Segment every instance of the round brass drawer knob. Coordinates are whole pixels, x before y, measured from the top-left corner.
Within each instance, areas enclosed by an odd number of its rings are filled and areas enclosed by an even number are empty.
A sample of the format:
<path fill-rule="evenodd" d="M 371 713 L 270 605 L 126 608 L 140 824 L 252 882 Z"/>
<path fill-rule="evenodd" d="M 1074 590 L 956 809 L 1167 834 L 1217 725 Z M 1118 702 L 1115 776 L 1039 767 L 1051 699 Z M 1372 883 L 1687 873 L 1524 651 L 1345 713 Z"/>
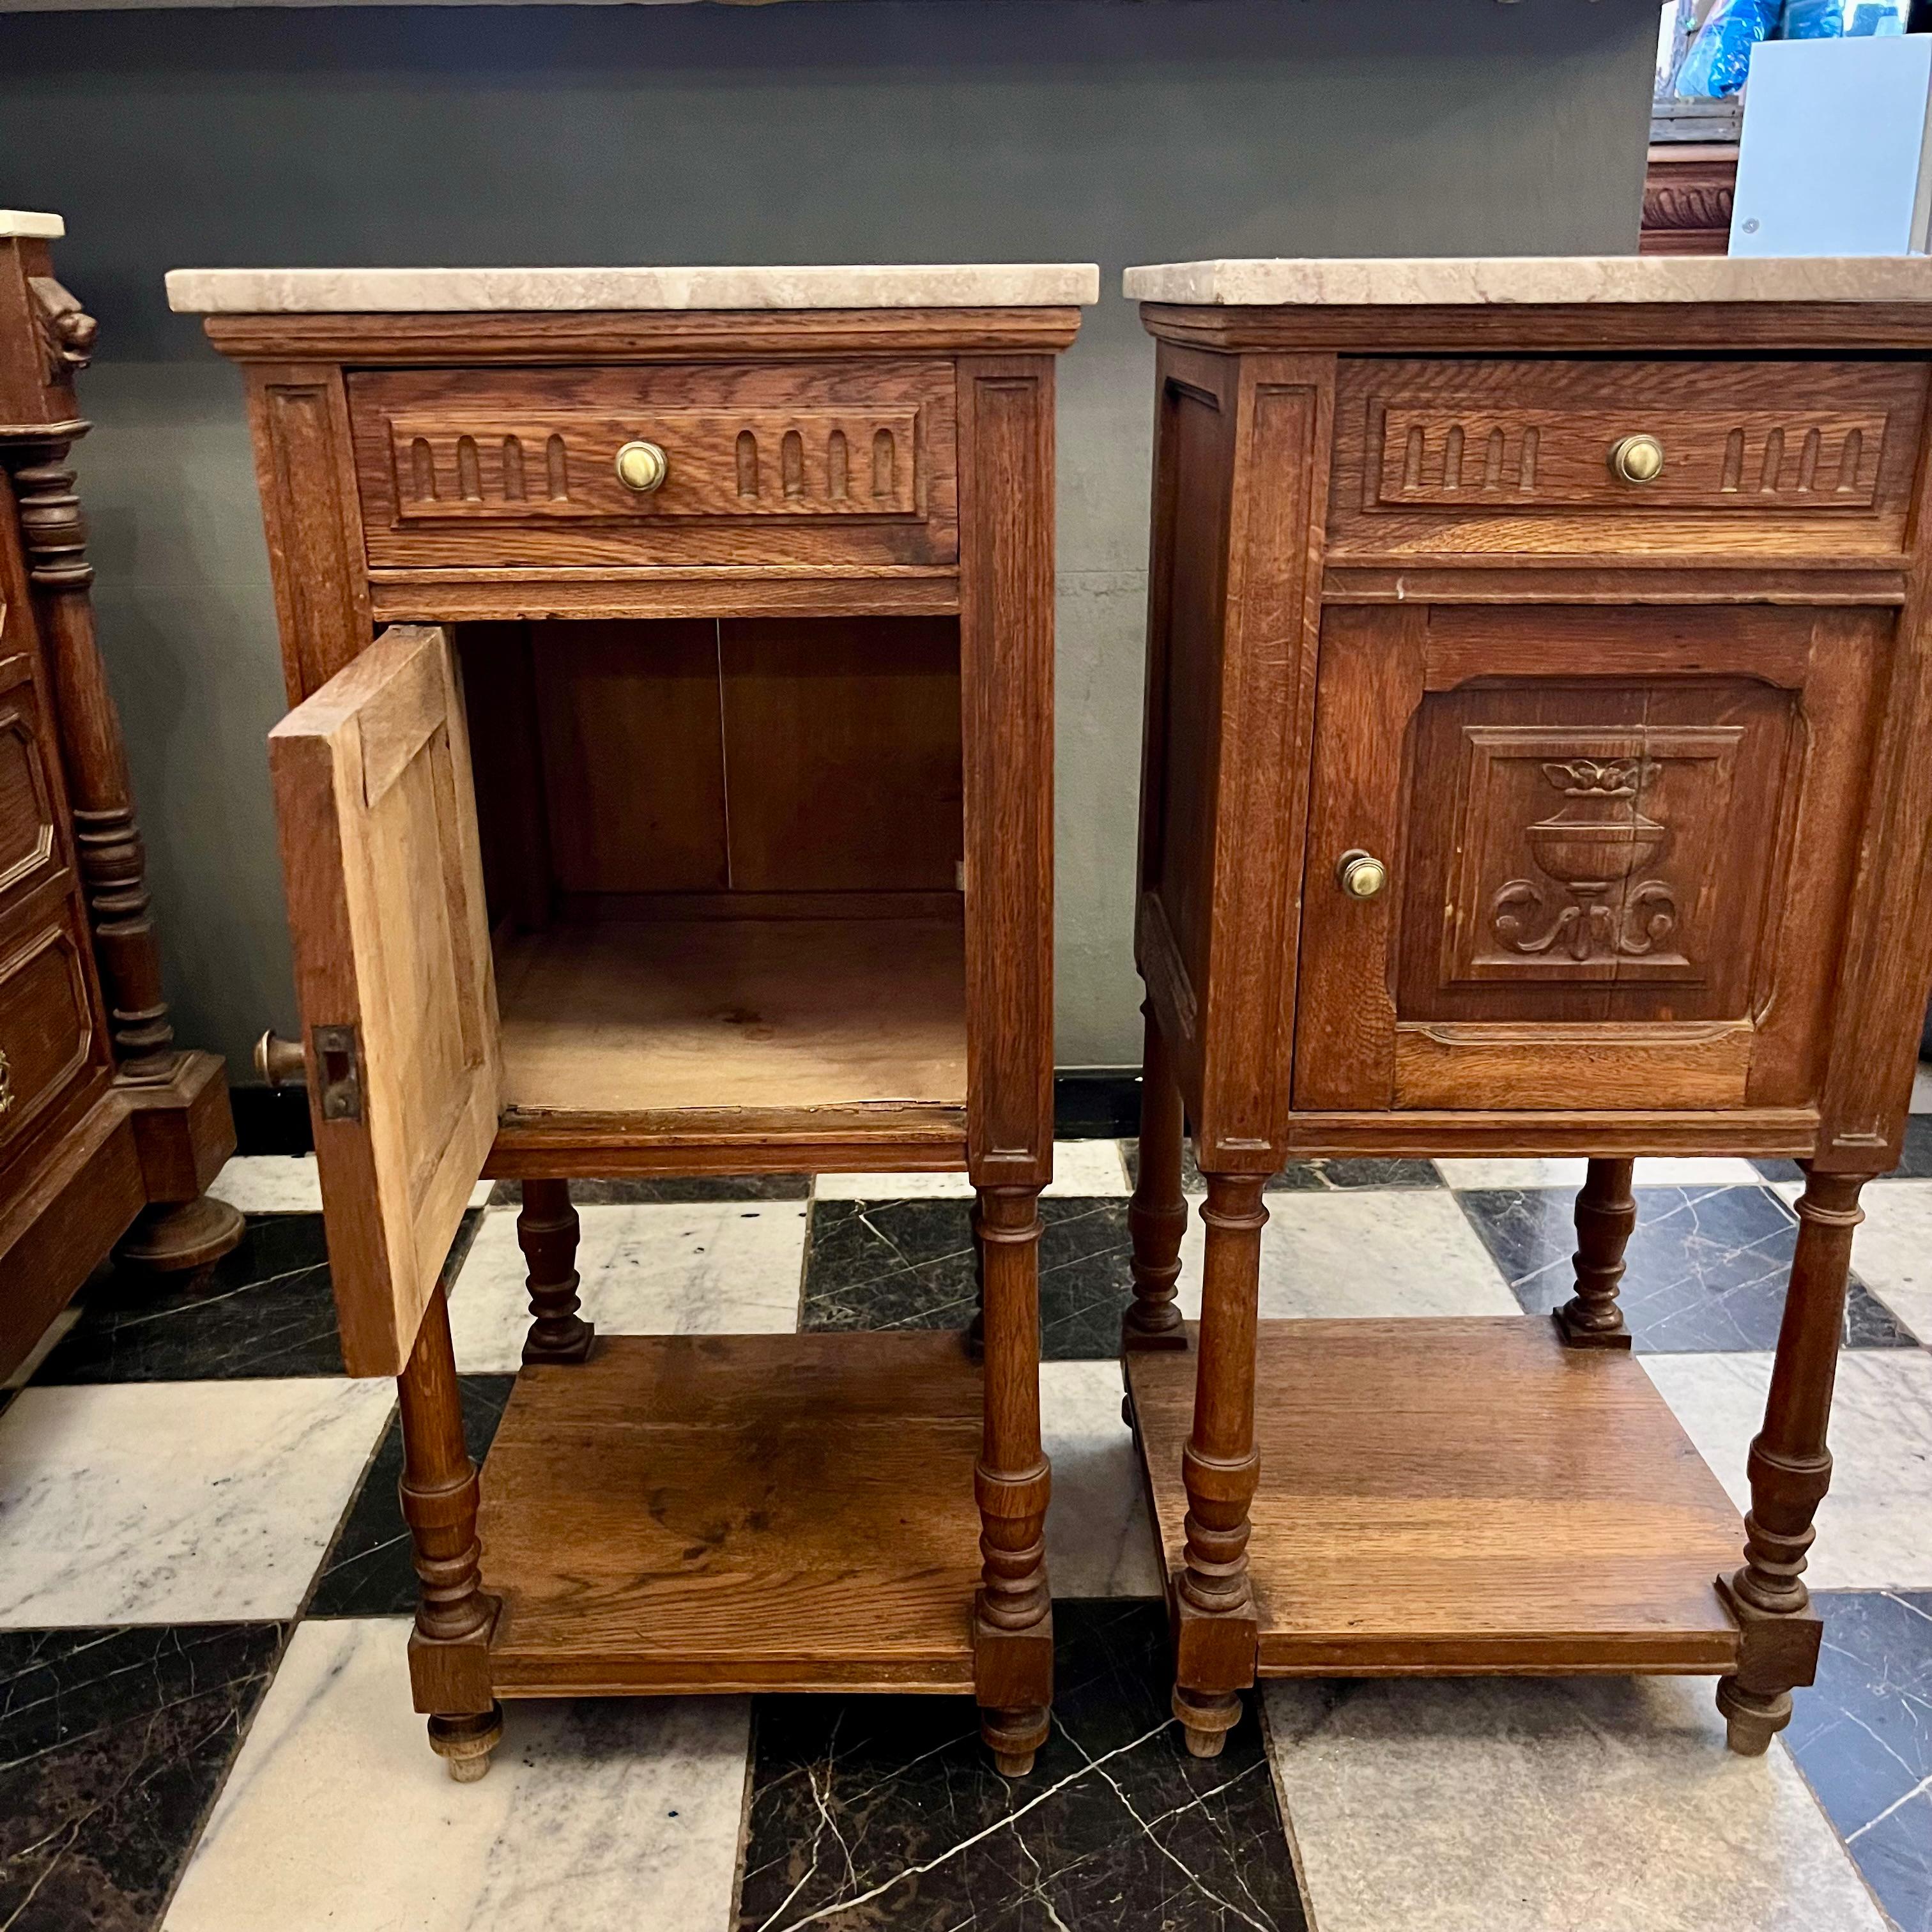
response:
<path fill-rule="evenodd" d="M 614 466 L 616 478 L 626 488 L 640 495 L 658 490 L 668 477 L 668 458 L 662 448 L 654 442 L 640 440 L 626 442 L 616 454 Z"/>
<path fill-rule="evenodd" d="M 1627 436 L 1616 443 L 1610 453 L 1610 466 L 1614 475 L 1627 483 L 1641 484 L 1653 481 L 1660 474 L 1664 465 L 1664 448 L 1656 437 L 1646 434 Z"/>
<path fill-rule="evenodd" d="M 1352 898 L 1364 900 L 1378 896 L 1388 882 L 1388 870 L 1382 861 L 1365 851 L 1358 849 L 1344 853 L 1336 864 L 1336 877 L 1342 890 Z"/>

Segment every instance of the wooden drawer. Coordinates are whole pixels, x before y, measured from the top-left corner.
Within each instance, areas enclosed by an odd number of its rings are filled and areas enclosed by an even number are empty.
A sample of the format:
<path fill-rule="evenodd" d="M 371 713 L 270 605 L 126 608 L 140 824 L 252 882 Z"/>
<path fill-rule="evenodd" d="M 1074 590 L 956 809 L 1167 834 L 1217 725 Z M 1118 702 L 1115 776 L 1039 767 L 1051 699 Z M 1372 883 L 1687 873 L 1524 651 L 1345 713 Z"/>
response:
<path fill-rule="evenodd" d="M 1901 556 L 1928 374 L 1923 364 L 1850 362 L 1498 360 L 1345 359 L 1339 375 L 1328 536 L 1330 556 L 1688 555 L 1833 560 Z M 1615 446 L 1633 434 L 1654 437 L 1664 451 L 1662 471 L 1648 482 L 1624 482 L 1612 469 Z"/>
<path fill-rule="evenodd" d="M 23 650 L 9 653 L 0 645 L 0 911 L 17 904 L 53 877 L 64 864 L 52 777 L 32 660 Z M 0 610 L 0 632 L 4 632 L 4 611 Z"/>
<path fill-rule="evenodd" d="M 95 1035 L 82 943 L 71 925 L 70 901 L 50 894 L 16 918 L 0 925 L 0 1162 L 103 1052 Z"/>
<path fill-rule="evenodd" d="M 822 364 L 358 372 L 348 376 L 348 392 L 368 559 L 370 567 L 950 567 L 958 559 L 953 372 L 950 362 L 868 361 Z M 618 451 L 636 440 L 656 442 L 669 459 L 665 482 L 647 494 L 627 488 L 615 473 Z"/>

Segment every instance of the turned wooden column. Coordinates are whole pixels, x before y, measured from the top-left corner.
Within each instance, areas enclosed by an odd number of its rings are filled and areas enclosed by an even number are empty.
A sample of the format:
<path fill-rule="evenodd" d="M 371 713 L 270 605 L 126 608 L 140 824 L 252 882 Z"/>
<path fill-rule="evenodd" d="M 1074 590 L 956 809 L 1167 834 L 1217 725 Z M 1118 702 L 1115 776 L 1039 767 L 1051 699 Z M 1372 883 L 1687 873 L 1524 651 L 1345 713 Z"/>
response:
<path fill-rule="evenodd" d="M 498 1604 L 481 1589 L 478 1473 L 466 1451 L 446 1294 L 438 1286 L 428 1304 L 410 1359 L 398 1383 L 405 1462 L 398 1489 L 421 1589 L 409 1654 L 416 1709 L 429 1715 L 429 1742 L 459 1782 L 482 1778 L 501 1734 L 501 1711 L 490 1690 L 487 1651 Z"/>
<path fill-rule="evenodd" d="M 1575 1202 L 1574 1216 L 1579 1247 L 1573 1257 L 1576 1293 L 1554 1314 L 1564 1340 L 1569 1346 L 1628 1348 L 1630 1342 L 1618 1300 L 1618 1286 L 1625 1271 L 1624 1250 L 1636 1222 L 1636 1208 L 1630 1186 L 1634 1164 L 1631 1159 L 1591 1159 L 1586 1180 Z"/>
<path fill-rule="evenodd" d="M 1186 1226 L 1187 1210 L 1182 1181 L 1185 1124 L 1182 1100 L 1166 1046 L 1150 1004 L 1145 1004 L 1142 1090 L 1136 1182 L 1129 1208 L 1133 1297 L 1123 1320 L 1123 1347 L 1128 1349 L 1185 1348 L 1185 1328 L 1175 1300 L 1180 1268 L 1180 1249 Z"/>
<path fill-rule="evenodd" d="M 1720 1680 L 1716 1695 L 1733 1750 L 1760 1755 L 1791 1719 L 1791 1689 L 1814 1682 L 1822 1630 L 1803 1579 L 1816 1509 L 1828 1490 L 1832 1464 L 1826 1437 L 1844 1315 L 1853 1232 L 1864 1217 L 1858 1200 L 1867 1177 L 1808 1171 L 1804 1190 L 1796 1205 L 1799 1229 L 1762 1429 L 1750 1445 L 1748 1467 L 1753 1502 L 1745 1519 L 1745 1564 L 1718 1586 L 1743 1628 L 1743 1652 L 1736 1675 Z"/>
<path fill-rule="evenodd" d="M 522 1202 L 517 1222 L 518 1240 L 527 1264 L 526 1283 L 532 1320 L 522 1350 L 523 1363 L 580 1363 L 586 1358 L 593 1337 L 593 1326 L 578 1315 L 580 1278 L 574 1265 L 580 1232 L 579 1219 L 571 1202 L 567 1180 L 528 1179 L 521 1183 Z"/>
<path fill-rule="evenodd" d="M 16 438 L 0 446 L 0 459 L 10 471 L 34 597 L 35 613 L 54 688 L 64 769 L 75 828 L 76 860 L 108 1007 L 117 1073 L 124 1081 L 158 1084 L 170 1078 L 176 1059 L 145 876 L 145 862 L 118 718 L 97 646 L 90 596 L 93 570 L 86 556 L 86 530 L 68 452 L 88 425 L 76 422 L 44 438 Z"/>
<path fill-rule="evenodd" d="M 1185 1562 L 1174 1585 L 1179 1650 L 1173 1711 L 1184 1727 L 1188 1750 L 1198 1757 L 1218 1755 L 1241 1711 L 1238 1691 L 1252 1682 L 1258 1630 L 1248 1574 L 1249 1510 L 1258 1484 L 1259 1458 L 1255 1441 L 1255 1373 L 1260 1238 L 1268 1216 L 1262 1202 L 1264 1176 L 1209 1173 L 1202 1217 L 1206 1232 L 1192 1428 L 1182 1460 L 1189 1508 L 1184 1520 Z"/>
<path fill-rule="evenodd" d="M 1052 1638 L 1044 1535 L 1051 1482 L 1040 1421 L 1036 1188 L 980 1186 L 974 1220 L 981 1248 L 984 1284 L 982 1449 L 975 1472 L 975 1493 L 982 1523 L 982 1578 L 976 1609 L 976 1692 L 982 1708 L 982 1735 L 1005 1775 L 1024 1776 L 1048 1733 L 1052 1686 Z"/>

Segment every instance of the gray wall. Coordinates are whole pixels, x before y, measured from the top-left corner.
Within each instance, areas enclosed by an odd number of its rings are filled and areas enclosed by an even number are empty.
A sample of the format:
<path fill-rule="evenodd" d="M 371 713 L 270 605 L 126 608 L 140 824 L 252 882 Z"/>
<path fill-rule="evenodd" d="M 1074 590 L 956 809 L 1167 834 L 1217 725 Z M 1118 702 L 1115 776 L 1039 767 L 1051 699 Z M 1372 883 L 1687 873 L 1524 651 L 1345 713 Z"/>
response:
<path fill-rule="evenodd" d="M 1657 0 L 1190 0 L 1149 6 L 1113 0 L 823 0 L 787 7 L 180 11 L 0 17 L 0 204 L 64 214 L 59 272 L 102 320 L 103 352 L 82 387 L 97 430 L 82 448 L 104 646 L 126 724 L 182 1038 L 228 1052 L 239 1076 L 254 1032 L 294 1018 L 262 737 L 282 707 L 279 664 L 238 377 L 161 299 L 162 272 L 184 265 L 1086 259 L 1101 261 L 1103 299 L 1064 362 L 1060 421 L 1058 1054 L 1062 1065 L 1134 1063 L 1139 1049 L 1130 922 L 1142 656 L 1151 347 L 1117 291 L 1124 264 L 1221 254 L 1628 252 L 1636 243 Z"/>

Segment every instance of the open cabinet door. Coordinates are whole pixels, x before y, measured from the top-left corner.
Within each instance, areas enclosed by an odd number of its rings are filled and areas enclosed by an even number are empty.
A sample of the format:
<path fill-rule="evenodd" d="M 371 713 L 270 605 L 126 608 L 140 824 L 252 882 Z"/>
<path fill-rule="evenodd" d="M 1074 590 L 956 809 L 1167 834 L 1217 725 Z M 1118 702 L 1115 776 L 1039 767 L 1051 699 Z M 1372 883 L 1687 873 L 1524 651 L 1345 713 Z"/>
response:
<path fill-rule="evenodd" d="M 447 632 L 434 627 L 394 627 L 272 730 L 269 746 L 328 1247 L 345 1361 L 352 1376 L 400 1372 L 497 1128 L 500 1082 L 498 1020 L 468 746 L 453 650 Z"/>

